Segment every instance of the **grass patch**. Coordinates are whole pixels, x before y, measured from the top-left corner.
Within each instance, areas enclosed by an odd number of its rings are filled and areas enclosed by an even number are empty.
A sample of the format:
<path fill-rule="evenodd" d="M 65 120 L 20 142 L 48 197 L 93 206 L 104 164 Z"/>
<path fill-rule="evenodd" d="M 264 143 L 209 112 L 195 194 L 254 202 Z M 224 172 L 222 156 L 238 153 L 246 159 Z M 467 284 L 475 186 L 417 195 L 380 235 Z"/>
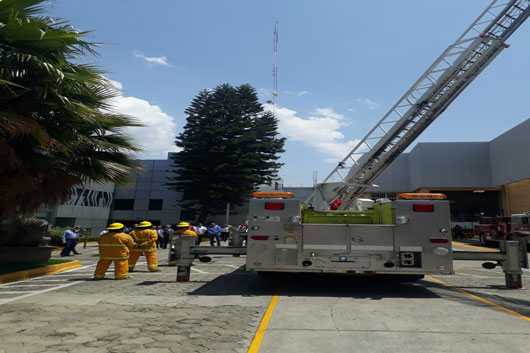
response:
<path fill-rule="evenodd" d="M 65 263 L 73 261 L 71 260 L 50 259 L 48 262 L 40 263 L 12 263 L 2 264 L 0 268 L 0 275 L 15 272 L 33 269 L 36 268 Z"/>

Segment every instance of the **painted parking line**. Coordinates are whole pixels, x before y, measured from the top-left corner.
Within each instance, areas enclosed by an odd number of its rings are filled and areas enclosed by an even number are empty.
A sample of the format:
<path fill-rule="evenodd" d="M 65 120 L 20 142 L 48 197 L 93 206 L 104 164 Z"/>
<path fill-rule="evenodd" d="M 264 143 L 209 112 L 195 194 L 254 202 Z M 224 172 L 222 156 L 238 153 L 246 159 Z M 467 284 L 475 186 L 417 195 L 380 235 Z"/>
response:
<path fill-rule="evenodd" d="M 203 274 L 209 274 L 208 272 L 201 270 L 198 269 L 194 267 L 191 267 L 191 271 L 192 270 L 198 273 Z"/>
<path fill-rule="evenodd" d="M 29 297 L 60 289 L 65 288 L 79 283 L 83 283 L 81 281 L 77 281 L 75 282 L 67 283 L 62 285 L 38 291 L 36 291 L 23 295 L 7 299 L 0 299 L 0 305 L 6 304 L 11 302 Z"/>
<path fill-rule="evenodd" d="M 89 265 L 72 269 L 52 275 L 55 279 L 44 278 L 50 276 L 49 275 L 42 277 L 36 277 L 20 281 L 3 284 L 0 284 L 0 294 L 23 294 L 5 299 L 0 299 L 0 305 L 9 303 L 18 300 L 68 287 L 82 282 L 84 281 L 71 281 L 68 277 L 75 276 L 86 275 L 79 270 L 84 270 L 95 266 L 95 264 Z M 37 290 L 28 290 L 24 291 L 20 290 L 10 290 L 13 289 L 24 288 L 27 287 L 32 287 Z M 40 284 L 36 281 L 52 281 L 57 283 L 42 284 Z M 63 279 L 56 279 L 61 278 Z"/>
<path fill-rule="evenodd" d="M 54 286 L 54 284 L 26 284 L 18 282 L 14 282 L 9 284 L 8 284 L 5 286 L 12 287 L 47 287 Z"/>
<path fill-rule="evenodd" d="M 222 264 L 225 266 L 237 269 L 238 269 L 242 266 L 237 266 L 230 264 Z"/>
<path fill-rule="evenodd" d="M 430 279 L 438 283 L 448 287 L 458 292 L 468 296 L 474 299 L 492 306 L 497 308 L 530 322 L 530 317 L 526 316 L 507 308 L 495 303 L 488 300 L 466 291 L 452 285 L 436 278 L 429 275 L 425 275 L 425 277 Z"/>
<path fill-rule="evenodd" d="M 258 327 L 257 331 L 247 353 L 258 353 L 262 341 L 275 308 L 279 299 L 279 295 L 275 294 L 271 300 Z"/>

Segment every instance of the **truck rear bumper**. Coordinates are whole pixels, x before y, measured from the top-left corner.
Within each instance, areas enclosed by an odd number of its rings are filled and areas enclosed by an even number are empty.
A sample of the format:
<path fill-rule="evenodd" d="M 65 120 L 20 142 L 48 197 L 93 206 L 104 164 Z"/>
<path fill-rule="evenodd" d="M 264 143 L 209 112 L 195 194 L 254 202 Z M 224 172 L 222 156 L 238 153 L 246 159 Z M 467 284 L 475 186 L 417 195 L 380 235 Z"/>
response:
<path fill-rule="evenodd" d="M 452 271 L 429 270 L 417 269 L 395 270 L 394 271 L 382 270 L 358 269 L 344 269 L 332 268 L 320 269 L 298 268 L 257 268 L 251 269 L 247 268 L 247 271 L 260 272 L 296 273 L 307 273 L 334 274 L 357 275 L 362 275 L 366 276 L 379 275 L 424 275 L 428 274 L 435 275 L 450 275 L 455 273 Z"/>

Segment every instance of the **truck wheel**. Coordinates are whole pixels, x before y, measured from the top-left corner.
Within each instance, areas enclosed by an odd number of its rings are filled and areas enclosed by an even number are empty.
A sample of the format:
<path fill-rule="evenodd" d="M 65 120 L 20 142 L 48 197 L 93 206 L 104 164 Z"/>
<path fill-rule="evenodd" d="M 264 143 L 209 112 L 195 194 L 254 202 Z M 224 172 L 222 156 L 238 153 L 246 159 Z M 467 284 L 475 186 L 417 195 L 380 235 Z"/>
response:
<path fill-rule="evenodd" d="M 484 233 L 480 233 L 479 238 L 480 243 L 483 245 L 487 245 L 487 242 L 486 237 Z"/>

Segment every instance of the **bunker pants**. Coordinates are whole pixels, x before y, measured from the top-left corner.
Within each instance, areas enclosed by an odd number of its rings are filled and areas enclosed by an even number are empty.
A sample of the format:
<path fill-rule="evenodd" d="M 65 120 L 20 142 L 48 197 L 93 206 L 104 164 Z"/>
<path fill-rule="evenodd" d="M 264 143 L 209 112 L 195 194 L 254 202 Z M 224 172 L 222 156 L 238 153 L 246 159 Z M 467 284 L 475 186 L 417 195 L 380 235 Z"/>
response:
<path fill-rule="evenodd" d="M 147 252 L 136 251 L 132 250 L 134 251 L 131 251 L 128 263 L 128 268 L 129 270 L 133 270 L 138 259 L 142 254 L 146 256 L 147 266 L 148 264 L 148 270 L 154 272 L 158 270 L 157 252 L 155 251 L 145 251 Z"/>
<path fill-rule="evenodd" d="M 117 280 L 126 279 L 128 276 L 128 260 L 126 259 L 116 260 L 100 259 L 97 264 L 94 275 L 94 279 L 99 280 L 104 278 L 107 270 L 112 262 L 114 262 L 115 278 Z"/>

